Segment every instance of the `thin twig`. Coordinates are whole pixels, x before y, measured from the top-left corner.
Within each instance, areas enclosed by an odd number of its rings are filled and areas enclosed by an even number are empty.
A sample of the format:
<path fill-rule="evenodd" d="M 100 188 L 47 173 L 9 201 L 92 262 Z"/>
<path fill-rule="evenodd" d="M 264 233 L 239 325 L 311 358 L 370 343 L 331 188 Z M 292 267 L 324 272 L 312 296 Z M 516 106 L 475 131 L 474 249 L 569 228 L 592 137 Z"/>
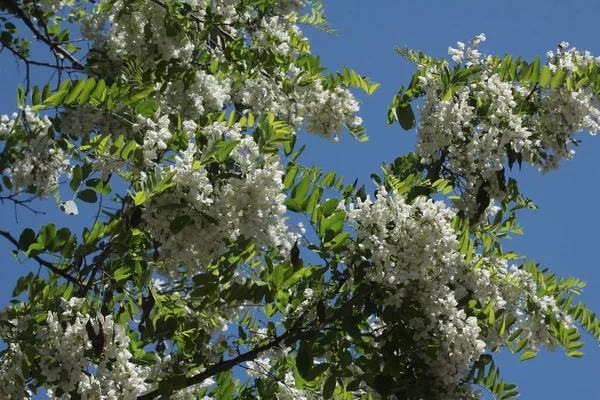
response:
<path fill-rule="evenodd" d="M 82 286 L 82 284 L 74 278 L 62 270 L 58 268 L 52 263 L 39 257 L 40 256 L 28 256 L 38 262 L 41 265 L 47 268 L 56 274 L 62 277 L 68 281 L 79 286 Z M 0 230 L 0 236 L 3 236 L 7 239 L 19 250 L 25 252 L 26 250 L 22 248 L 17 240 L 8 232 Z"/>
<path fill-rule="evenodd" d="M 11 9 L 25 24 L 33 33 L 37 39 L 50 46 L 53 52 L 60 54 L 64 58 L 68 59 L 72 64 L 75 69 L 84 70 L 85 66 L 71 54 L 66 50 L 53 41 L 48 37 L 41 33 L 39 29 L 35 26 L 30 17 L 19 7 L 18 3 L 14 0 L 7 0 Z"/>

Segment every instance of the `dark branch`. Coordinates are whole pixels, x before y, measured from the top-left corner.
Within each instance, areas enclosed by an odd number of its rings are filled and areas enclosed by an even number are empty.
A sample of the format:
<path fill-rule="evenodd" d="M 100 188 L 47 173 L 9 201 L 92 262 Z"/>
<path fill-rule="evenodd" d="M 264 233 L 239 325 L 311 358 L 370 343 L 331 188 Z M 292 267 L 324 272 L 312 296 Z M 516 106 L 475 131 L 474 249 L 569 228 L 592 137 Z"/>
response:
<path fill-rule="evenodd" d="M 186 386 L 187 387 L 201 383 L 207 379 L 220 373 L 231 369 L 237 365 L 245 362 L 252 361 L 258 357 L 261 353 L 277 347 L 284 342 L 292 342 L 302 337 L 303 331 L 301 327 L 296 326 L 270 342 L 264 345 L 240 355 L 233 359 L 220 362 L 208 368 L 199 374 L 187 379 Z M 159 390 L 155 390 L 144 395 L 138 397 L 138 400 L 149 400 L 157 398 L 159 395 Z"/>
<path fill-rule="evenodd" d="M 58 268 L 52 263 L 37 256 L 33 256 L 29 257 L 37 261 L 41 265 L 47 268 L 57 275 L 61 276 L 68 281 L 76 285 L 81 286 L 81 283 L 71 276 L 64 271 Z M 21 248 L 19 242 L 8 232 L 0 230 L 0 236 L 3 236 L 7 239 L 19 250 L 24 252 L 25 250 Z"/>
<path fill-rule="evenodd" d="M 34 24 L 31 19 L 19 6 L 15 0 L 8 0 L 11 7 L 11 11 L 15 13 L 35 35 L 37 39 L 48 45 L 55 53 L 60 54 L 64 58 L 68 59 L 72 64 L 74 68 L 80 70 L 84 70 L 85 66 L 71 54 L 66 50 L 53 41 L 48 37 L 42 34 L 38 28 Z"/>
<path fill-rule="evenodd" d="M 16 196 L 11 194 L 12 195 L 6 196 L 0 196 L 0 203 L 4 204 L 4 200 L 9 201 L 15 204 L 15 206 L 21 206 L 27 209 L 36 215 L 45 215 L 46 213 L 42 211 L 37 210 L 27 204 L 31 202 L 36 196 L 33 196 L 32 198 L 24 200 L 20 200 L 14 197 Z"/>
<path fill-rule="evenodd" d="M 75 70 L 79 69 L 74 67 L 68 66 L 57 66 L 53 64 L 31 60 L 26 57 L 10 46 L 3 42 L 1 42 L 3 49 L 7 49 L 14 55 L 22 61 L 30 65 L 46 67 L 56 69 L 56 68 L 68 70 L 70 69 Z"/>
<path fill-rule="evenodd" d="M 201 383 L 207 379 L 216 375 L 234 368 L 242 363 L 255 360 L 261 353 L 277 347 L 283 344 L 290 345 L 295 342 L 304 338 L 307 334 L 324 329 L 327 324 L 337 321 L 348 309 L 353 307 L 356 303 L 366 297 L 367 293 L 363 293 L 355 296 L 350 299 L 327 318 L 313 327 L 305 327 L 301 326 L 305 316 L 308 310 L 299 317 L 293 326 L 281 335 L 275 338 L 270 342 L 257 348 L 242 354 L 235 358 L 220 362 L 208 368 L 201 373 L 192 377 L 187 378 L 185 387 L 189 387 Z M 157 398 L 160 394 L 158 390 L 154 390 L 137 398 L 139 400 L 151 400 Z"/>

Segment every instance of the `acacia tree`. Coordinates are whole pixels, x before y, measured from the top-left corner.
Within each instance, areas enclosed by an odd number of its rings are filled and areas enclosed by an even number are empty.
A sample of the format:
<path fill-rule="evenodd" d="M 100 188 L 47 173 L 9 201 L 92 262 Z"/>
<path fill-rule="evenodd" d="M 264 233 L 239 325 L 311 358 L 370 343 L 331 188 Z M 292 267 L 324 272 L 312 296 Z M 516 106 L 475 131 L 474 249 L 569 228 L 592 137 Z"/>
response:
<path fill-rule="evenodd" d="M 373 175 L 375 193 L 332 172 L 302 165 L 296 134 L 319 134 L 325 141 L 347 132 L 364 142 L 366 137 L 351 88 L 372 93 L 378 86 L 350 69 L 328 74 L 299 28 L 302 23 L 329 31 L 320 1 L 290 0 L 5 0 L 0 6 L 1 47 L 26 66 L 25 84 L 17 88 L 18 111 L 0 120 L 2 203 L 36 212 L 36 201 L 52 198 L 66 215 L 64 227 L 47 224 L 38 230 L 0 230 L 19 260 L 31 259 L 43 268 L 17 280 L 13 304 L 1 311 L 0 397 L 25 399 L 43 389 L 54 399 L 243 398 L 330 398 L 467 399 L 488 392 L 503 400 L 517 396 L 516 385 L 503 381 L 491 353 L 504 349 L 525 360 L 534 357 L 541 347 L 580 357 L 582 331 L 600 340 L 600 322 L 576 297 L 584 284 L 575 278 L 560 278 L 502 246 L 504 238 L 520 232 L 516 211 L 536 206 L 521 193 L 510 171 L 526 162 L 548 171 L 573 155 L 574 133 L 598 130 L 599 59 L 562 45 L 544 61 L 481 55 L 478 48 L 485 35 L 450 50 L 452 62 L 405 49 L 396 50 L 417 68 L 409 84 L 401 88 L 389 107 L 389 122 L 417 132 L 417 149 L 384 166 L 382 175 Z M 70 230 L 68 216 L 76 214 L 84 202 L 98 207 L 81 233 Z M 48 85 L 34 86 L 35 69 L 54 71 Z M 30 50 L 31 41 L 39 42 L 47 53 Z M 301 215 L 307 228 L 292 225 Z M 412 107 L 419 104 L 419 126 Z"/>

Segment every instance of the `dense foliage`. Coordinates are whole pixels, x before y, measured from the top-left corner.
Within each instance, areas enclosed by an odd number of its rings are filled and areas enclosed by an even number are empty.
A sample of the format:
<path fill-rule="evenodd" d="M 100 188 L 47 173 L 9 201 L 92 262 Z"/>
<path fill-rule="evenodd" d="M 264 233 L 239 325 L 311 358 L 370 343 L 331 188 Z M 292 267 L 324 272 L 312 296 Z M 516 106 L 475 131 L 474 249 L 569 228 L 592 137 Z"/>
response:
<path fill-rule="evenodd" d="M 0 168 L 3 205 L 36 211 L 36 200 L 54 201 L 65 214 L 65 227 L 47 223 L 40 229 L 0 230 L 19 260 L 31 259 L 43 268 L 18 279 L 12 304 L 0 312 L 0 398 L 21 399 L 43 391 L 58 399 L 253 398 L 470 399 L 489 393 L 500 400 L 518 396 L 515 384 L 503 382 L 492 353 L 505 349 L 527 361 L 543 349 L 563 348 L 568 356 L 581 357 L 582 331 L 600 341 L 600 321 L 576 298 L 585 284 L 574 278 L 561 278 L 502 246 L 504 238 L 521 232 L 515 213 L 536 206 L 522 194 L 510 171 L 526 162 L 546 173 L 573 156 L 578 131 L 598 132 L 599 59 L 562 44 L 544 60 L 481 55 L 482 34 L 449 50 L 451 62 L 407 49 L 396 50 L 417 68 L 409 84 L 401 88 L 389 107 L 389 122 L 417 132 L 417 150 L 384 166 L 382 175 L 373 174 L 376 192 L 329 171 L 303 166 L 295 135 L 316 134 L 327 140 L 367 139 L 352 89 L 373 93 L 378 86 L 350 69 L 328 74 L 299 27 L 306 24 L 330 32 L 318 0 L 8 0 L 0 3 L 0 40 L 3 48 L 25 65 L 25 84 L 17 86 L 17 112 L 0 120 Z M 68 222 L 86 202 L 97 207 L 88 227 L 73 233 Z M 37 86 L 34 70 L 53 70 L 51 82 Z M 46 52 L 31 45 L 39 41 Z"/>

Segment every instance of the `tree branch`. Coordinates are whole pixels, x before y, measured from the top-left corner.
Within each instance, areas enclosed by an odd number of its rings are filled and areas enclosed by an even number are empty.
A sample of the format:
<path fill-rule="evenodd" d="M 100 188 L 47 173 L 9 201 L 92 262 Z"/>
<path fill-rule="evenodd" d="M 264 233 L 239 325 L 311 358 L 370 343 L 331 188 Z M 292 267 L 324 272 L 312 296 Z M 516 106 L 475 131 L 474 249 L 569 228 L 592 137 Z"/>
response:
<path fill-rule="evenodd" d="M 227 371 L 244 362 L 252 361 L 258 357 L 261 353 L 279 346 L 283 343 L 287 345 L 297 341 L 303 338 L 309 333 L 323 329 L 325 325 L 338 320 L 341 316 L 348 308 L 352 308 L 356 303 L 366 297 L 368 293 L 364 292 L 353 297 L 337 309 L 337 311 L 313 327 L 303 327 L 301 326 L 308 309 L 296 320 L 294 326 L 270 342 L 257 348 L 242 354 L 235 358 L 218 363 L 208 368 L 199 374 L 186 379 L 185 387 L 189 387 L 200 383 L 222 372 Z M 139 400 L 151 400 L 157 398 L 160 394 L 158 390 L 154 390 L 137 398 Z"/>
<path fill-rule="evenodd" d="M 60 269 L 50 262 L 45 260 L 38 256 L 29 256 L 36 261 L 41 265 L 47 268 L 56 274 L 62 277 L 68 281 L 76 285 L 81 286 L 81 283 L 71 276 Z M 25 250 L 21 248 L 19 242 L 8 232 L 0 230 L 0 236 L 2 236 L 9 240 L 17 249 L 24 252 Z"/>
<path fill-rule="evenodd" d="M 260 353 L 271 349 L 278 346 L 285 341 L 294 341 L 302 337 L 302 327 L 296 326 L 295 327 L 287 331 L 270 342 L 264 345 L 240 355 L 233 359 L 220 362 L 208 368 L 201 373 L 186 380 L 186 387 L 192 386 L 201 383 L 205 380 L 222 372 L 227 371 L 244 362 L 252 361 L 258 357 Z M 138 397 L 138 400 L 149 400 L 157 398 L 160 394 L 158 390 L 155 390 L 144 395 Z"/>
<path fill-rule="evenodd" d="M 2 41 L 0 41 L 4 49 L 8 49 L 13 55 L 27 64 L 38 66 L 46 67 L 56 69 L 61 69 L 70 70 L 68 69 L 78 70 L 78 68 L 66 66 L 57 66 L 53 64 L 31 60 L 24 56 L 16 50 Z"/>
<path fill-rule="evenodd" d="M 19 6 L 15 0 L 8 0 L 10 6 L 12 11 L 22 20 L 29 29 L 33 32 L 37 39 L 50 46 L 53 52 L 60 54 L 64 58 L 68 59 L 72 64 L 74 68 L 80 70 L 84 70 L 85 66 L 71 54 L 49 38 L 41 33 L 39 29 L 35 26 L 31 19 Z"/>

